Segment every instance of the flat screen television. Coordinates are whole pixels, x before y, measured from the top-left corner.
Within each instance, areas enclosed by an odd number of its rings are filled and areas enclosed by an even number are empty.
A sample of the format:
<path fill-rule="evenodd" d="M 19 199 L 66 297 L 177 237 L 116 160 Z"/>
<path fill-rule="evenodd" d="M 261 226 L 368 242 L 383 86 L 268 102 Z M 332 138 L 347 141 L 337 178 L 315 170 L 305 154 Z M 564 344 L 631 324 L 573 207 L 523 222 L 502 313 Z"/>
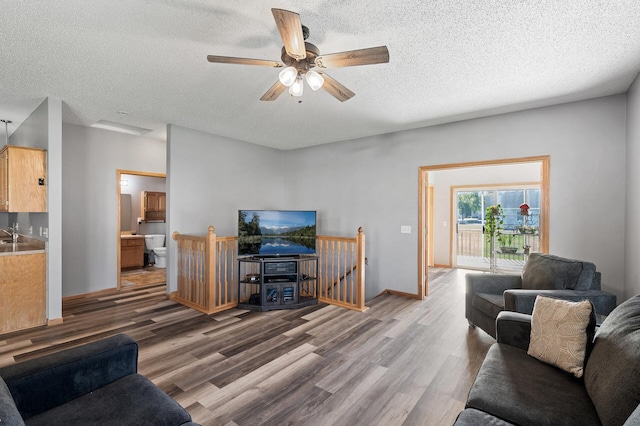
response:
<path fill-rule="evenodd" d="M 275 257 L 289 257 L 302 255 L 315 254 L 316 250 L 316 211 L 270 210 L 238 210 L 238 256 Z"/>

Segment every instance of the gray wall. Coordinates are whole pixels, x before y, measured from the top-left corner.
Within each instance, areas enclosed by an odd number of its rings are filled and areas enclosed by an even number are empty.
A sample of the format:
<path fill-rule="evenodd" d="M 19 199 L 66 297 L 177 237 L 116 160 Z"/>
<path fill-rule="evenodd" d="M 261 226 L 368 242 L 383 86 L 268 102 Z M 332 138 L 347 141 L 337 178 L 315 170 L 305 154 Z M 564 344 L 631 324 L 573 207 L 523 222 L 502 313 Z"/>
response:
<path fill-rule="evenodd" d="M 283 152 L 172 125 L 168 126 L 167 157 L 168 233 L 204 234 L 209 225 L 214 225 L 218 235 L 235 235 L 237 231 L 237 210 L 243 208 L 318 209 L 318 229 L 320 234 L 350 236 L 362 225 L 367 236 L 367 299 L 388 288 L 415 294 L 417 289 L 417 170 L 421 166 L 551 154 L 550 251 L 555 254 L 593 261 L 603 274 L 603 286 L 622 298 L 624 287 L 624 242 L 626 95 L 620 95 L 587 101 L 543 108 L 303 149 Z M 64 295 L 78 294 L 113 287 L 116 280 L 116 209 L 115 172 L 117 168 L 164 173 L 164 152 L 156 158 L 150 158 L 162 142 L 65 124 L 63 128 L 64 274 Z M 169 239 L 169 292 L 176 289 L 174 240 Z M 412 225 L 413 234 L 399 234 L 400 225 Z"/>
<path fill-rule="evenodd" d="M 625 247 L 625 299 L 640 293 L 640 246 L 638 242 L 640 238 L 640 77 L 638 77 L 632 85 L 627 94 L 627 141 L 626 164 L 626 207 L 625 228 L 626 232 Z"/>
<path fill-rule="evenodd" d="M 168 199 L 168 222 L 167 227 L 169 238 L 175 230 L 183 234 L 205 235 L 209 226 L 213 225 L 218 236 L 237 235 L 237 209 L 274 209 L 283 208 L 282 193 L 288 186 L 283 184 L 282 175 L 290 176 L 284 169 L 291 167 L 282 163 L 282 156 L 280 151 L 172 125 L 167 129 L 168 169 L 167 177 Z M 168 283 L 169 291 L 177 291 L 176 260 L 176 245 L 174 239 L 168 238 Z"/>
<path fill-rule="evenodd" d="M 317 208 L 323 234 L 354 235 L 358 226 L 363 226 L 367 239 L 367 299 L 388 288 L 415 294 L 418 286 L 417 257 L 417 234 L 400 234 L 400 225 L 410 225 L 417 230 L 418 206 L 418 168 L 422 166 L 543 155 L 551 155 L 550 220 L 550 253 L 592 261 L 603 274 L 603 287 L 621 297 L 624 289 L 625 121 L 626 96 L 621 95 L 542 108 L 326 145 L 284 152 L 283 159 L 290 168 L 283 204 L 290 208 Z"/>
<path fill-rule="evenodd" d="M 166 147 L 163 141 L 64 123 L 62 127 L 62 163 L 63 167 L 62 180 L 63 219 L 64 237 L 62 247 L 63 296 L 87 293 L 115 287 L 117 278 L 117 190 L 116 169 L 157 173 L 166 173 Z"/>

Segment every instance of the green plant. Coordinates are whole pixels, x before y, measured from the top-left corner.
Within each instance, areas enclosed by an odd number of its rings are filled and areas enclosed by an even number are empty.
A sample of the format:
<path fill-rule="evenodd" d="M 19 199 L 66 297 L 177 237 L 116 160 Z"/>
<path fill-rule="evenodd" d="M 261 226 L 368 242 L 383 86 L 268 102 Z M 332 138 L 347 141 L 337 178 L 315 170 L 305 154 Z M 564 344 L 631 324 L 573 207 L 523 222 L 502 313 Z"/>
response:
<path fill-rule="evenodd" d="M 501 234 L 503 233 L 499 234 L 497 238 L 499 242 L 501 247 L 512 247 L 513 245 L 514 235 L 512 234 Z"/>
<path fill-rule="evenodd" d="M 492 205 L 487 207 L 485 213 L 485 221 L 484 228 L 485 236 L 488 242 L 491 242 L 494 237 L 498 237 L 499 238 L 502 234 L 503 226 L 504 222 L 503 218 L 504 216 L 504 212 L 500 204 L 496 205 Z"/>

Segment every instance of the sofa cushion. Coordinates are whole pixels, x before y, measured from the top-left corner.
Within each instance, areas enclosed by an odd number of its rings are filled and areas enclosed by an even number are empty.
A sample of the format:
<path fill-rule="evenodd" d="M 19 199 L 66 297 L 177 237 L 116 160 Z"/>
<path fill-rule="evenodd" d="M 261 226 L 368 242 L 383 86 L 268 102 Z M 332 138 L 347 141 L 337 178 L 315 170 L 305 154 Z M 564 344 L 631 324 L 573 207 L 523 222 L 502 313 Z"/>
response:
<path fill-rule="evenodd" d="M 23 420 L 17 408 L 14 400 L 4 380 L 0 376 L 0 424 L 5 425 L 13 425 L 17 426 L 24 425 Z"/>
<path fill-rule="evenodd" d="M 475 293 L 473 298 L 472 303 L 475 308 L 480 311 L 493 318 L 497 317 L 500 312 L 504 310 L 504 298 L 502 294 Z"/>
<path fill-rule="evenodd" d="M 586 353 L 590 334 L 593 338 L 593 332 L 589 333 L 589 325 L 592 331 L 595 327 L 595 315 L 593 306 L 590 301 L 586 300 L 575 302 L 547 297 L 538 295 L 536 299 L 531 319 L 531 335 L 528 354 L 542 361 L 560 368 L 579 378 L 583 375 Z"/>
<path fill-rule="evenodd" d="M 512 424 L 504 421 L 490 414 L 471 408 L 467 408 L 460 413 L 455 421 L 454 426 L 476 426 L 480 425 L 485 426 L 512 426 Z"/>
<path fill-rule="evenodd" d="M 522 280 L 522 289 L 529 289 L 543 290 L 562 289 L 586 290 L 590 288 L 595 275 L 595 266 L 593 263 L 559 257 L 551 255 L 538 253 L 532 253 L 526 263 L 523 271 Z"/>
<path fill-rule="evenodd" d="M 181 406 L 147 379 L 139 374 L 131 374 L 99 389 L 45 412 L 30 418 L 26 422 L 27 426 L 38 425 L 46 426 L 61 425 L 97 425 L 110 424 L 122 426 L 127 425 L 147 425 L 151 426 L 172 425 L 178 425 L 191 421 L 190 416 Z"/>
<path fill-rule="evenodd" d="M 489 350 L 469 394 L 467 407 L 484 411 L 511 423 L 522 425 L 550 426 L 563 425 L 595 425 L 600 424 L 595 408 L 591 402 L 581 379 L 527 355 L 526 351 L 496 342 Z"/>
<path fill-rule="evenodd" d="M 604 425 L 623 424 L 634 410 L 640 401 L 640 295 L 627 300 L 613 310 L 600 327 L 597 333 L 592 351 L 586 365 L 584 379 L 586 388 L 593 402 Z"/>

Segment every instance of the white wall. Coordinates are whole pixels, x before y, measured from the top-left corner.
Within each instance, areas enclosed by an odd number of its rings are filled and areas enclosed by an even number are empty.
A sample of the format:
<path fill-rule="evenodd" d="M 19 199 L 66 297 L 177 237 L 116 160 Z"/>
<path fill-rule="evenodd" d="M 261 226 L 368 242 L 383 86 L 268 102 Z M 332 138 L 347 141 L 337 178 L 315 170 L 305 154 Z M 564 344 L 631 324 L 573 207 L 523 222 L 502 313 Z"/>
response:
<path fill-rule="evenodd" d="M 214 225 L 217 236 L 237 235 L 238 209 L 283 209 L 282 194 L 285 189 L 282 176 L 294 178 L 286 172 L 292 166 L 282 163 L 280 151 L 169 124 L 167 130 L 167 148 L 168 164 L 167 168 L 168 208 L 167 228 L 169 236 L 175 231 L 185 234 L 204 235 L 210 225 Z M 170 237 L 168 243 L 168 291 L 177 291 L 176 260 L 176 243 Z"/>
<path fill-rule="evenodd" d="M 626 205 L 625 228 L 626 232 L 625 247 L 625 282 L 624 297 L 628 298 L 640 293 L 640 188 L 640 77 L 634 81 L 627 94 L 627 119 L 626 186 Z"/>
<path fill-rule="evenodd" d="M 451 212 L 451 188 L 456 187 L 472 185 L 482 186 L 487 185 L 498 185 L 518 183 L 531 183 L 540 181 L 540 163 L 524 163 L 520 164 L 510 164 L 494 166 L 481 166 L 429 171 L 429 185 L 433 184 L 434 190 L 434 227 L 433 231 L 434 243 L 434 264 L 439 265 L 445 265 L 450 267 L 452 263 L 450 256 L 451 250 L 451 227 L 455 226 L 457 218 Z M 442 224 L 446 222 L 446 227 Z"/>
<path fill-rule="evenodd" d="M 63 296 L 87 293 L 115 287 L 117 278 L 117 190 L 116 169 L 157 173 L 166 173 L 166 145 L 163 141 L 64 123 L 62 127 L 62 208 L 64 237 L 62 243 L 62 256 Z"/>
<path fill-rule="evenodd" d="M 417 234 L 400 234 L 400 225 L 408 225 L 417 230 L 418 206 L 418 167 L 423 166 L 544 155 L 551 155 L 550 216 L 550 253 L 592 261 L 603 274 L 603 288 L 623 297 L 624 284 L 625 126 L 625 95 L 620 95 L 502 115 L 284 152 L 282 157 L 289 167 L 284 204 L 291 208 L 302 206 L 318 210 L 321 232 L 339 235 L 354 235 L 358 226 L 363 226 L 367 239 L 367 299 L 388 288 L 416 294 L 418 282 L 417 259 Z"/>

